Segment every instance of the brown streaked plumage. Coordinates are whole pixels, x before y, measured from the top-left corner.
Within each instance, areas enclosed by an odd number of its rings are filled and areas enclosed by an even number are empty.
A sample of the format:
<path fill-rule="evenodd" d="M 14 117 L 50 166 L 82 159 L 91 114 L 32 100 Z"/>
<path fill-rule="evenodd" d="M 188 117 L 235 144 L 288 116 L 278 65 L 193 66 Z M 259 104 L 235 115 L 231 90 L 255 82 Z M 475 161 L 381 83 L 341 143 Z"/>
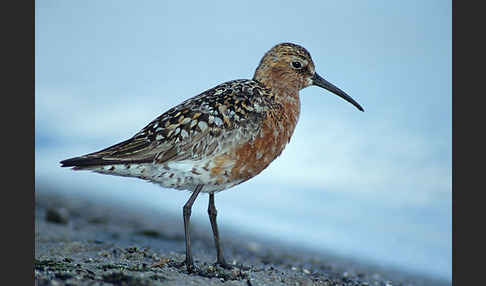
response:
<path fill-rule="evenodd" d="M 311 85 L 320 86 L 336 94 L 356 106 L 359 110 L 363 111 L 362 107 L 344 92 L 325 80 L 316 73 L 314 64 L 308 51 L 299 45 L 288 43 L 281 43 L 269 50 L 262 58 L 251 80 L 235 80 L 223 83 L 183 102 L 159 116 L 131 138 L 108 148 L 89 154 L 61 161 L 62 167 L 72 167 L 76 170 L 89 170 L 100 173 L 141 178 L 159 184 L 164 187 L 189 190 L 193 193 L 183 209 L 184 226 L 186 239 L 186 264 L 189 271 L 194 268 L 190 245 L 189 221 L 192 205 L 201 191 L 209 193 L 209 205 L 208 210 L 216 246 L 218 264 L 226 266 L 220 245 L 216 219 L 216 209 L 214 203 L 214 194 L 243 182 L 257 175 L 279 156 L 292 136 L 300 114 L 299 90 Z"/>

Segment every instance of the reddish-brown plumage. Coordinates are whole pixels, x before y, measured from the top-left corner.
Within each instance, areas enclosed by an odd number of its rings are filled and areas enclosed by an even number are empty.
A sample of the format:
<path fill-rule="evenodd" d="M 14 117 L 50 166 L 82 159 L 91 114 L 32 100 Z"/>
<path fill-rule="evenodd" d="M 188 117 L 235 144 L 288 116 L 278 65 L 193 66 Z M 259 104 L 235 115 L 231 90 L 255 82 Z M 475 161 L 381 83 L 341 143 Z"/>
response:
<path fill-rule="evenodd" d="M 245 181 L 255 176 L 265 169 L 272 161 L 280 155 L 289 141 L 297 123 L 300 110 L 299 101 L 293 102 L 283 101 L 280 108 L 269 110 L 266 118 L 262 123 L 262 128 L 254 140 L 245 143 L 234 148 L 231 156 L 235 163 L 230 173 L 230 180 L 241 180 Z"/>
<path fill-rule="evenodd" d="M 141 178 L 159 184 L 164 187 L 194 191 L 183 210 L 186 239 L 186 264 L 190 270 L 193 264 L 190 248 L 189 230 L 188 226 L 191 207 L 200 191 L 209 193 L 210 199 L 208 211 L 216 243 L 218 263 L 225 264 L 219 242 L 213 194 L 246 181 L 260 173 L 276 158 L 281 154 L 294 132 L 300 113 L 299 90 L 311 85 L 316 85 L 327 89 L 340 96 L 363 111 L 362 107 L 341 90 L 319 76 L 315 71 L 314 63 L 308 51 L 301 46 L 290 43 L 283 43 L 273 47 L 264 55 L 251 80 L 235 80 L 223 83 L 183 102 L 159 116 L 131 138 L 100 151 L 61 161 L 62 167 L 72 167 L 76 170 L 89 170 L 100 173 Z"/>
<path fill-rule="evenodd" d="M 85 169 L 107 174 L 139 177 L 159 184 L 165 187 L 192 190 L 198 185 L 204 184 L 203 192 L 214 192 L 224 190 L 247 180 L 258 174 L 280 155 L 292 136 L 299 117 L 300 109 L 299 90 L 311 85 L 316 76 L 314 64 L 310 55 L 303 47 L 289 43 L 284 43 L 275 46 L 265 54 L 256 70 L 252 80 L 236 80 L 221 84 L 181 103 L 158 117 L 130 139 L 100 151 L 63 161 L 64 166 L 73 166 L 77 169 Z"/>

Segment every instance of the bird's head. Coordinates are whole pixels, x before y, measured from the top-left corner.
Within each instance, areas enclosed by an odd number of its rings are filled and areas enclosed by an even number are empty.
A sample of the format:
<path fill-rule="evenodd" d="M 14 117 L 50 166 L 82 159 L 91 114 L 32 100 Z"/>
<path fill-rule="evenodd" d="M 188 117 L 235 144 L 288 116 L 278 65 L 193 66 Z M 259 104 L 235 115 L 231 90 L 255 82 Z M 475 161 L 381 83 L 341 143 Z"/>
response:
<path fill-rule="evenodd" d="M 293 88 L 299 90 L 311 85 L 315 85 L 324 88 L 341 97 L 352 104 L 361 111 L 365 110 L 353 99 L 343 91 L 320 76 L 315 70 L 315 66 L 310 54 L 306 49 L 299 45 L 291 43 L 280 43 L 268 51 L 261 60 L 255 72 L 253 79 L 262 83 L 271 88 Z"/>

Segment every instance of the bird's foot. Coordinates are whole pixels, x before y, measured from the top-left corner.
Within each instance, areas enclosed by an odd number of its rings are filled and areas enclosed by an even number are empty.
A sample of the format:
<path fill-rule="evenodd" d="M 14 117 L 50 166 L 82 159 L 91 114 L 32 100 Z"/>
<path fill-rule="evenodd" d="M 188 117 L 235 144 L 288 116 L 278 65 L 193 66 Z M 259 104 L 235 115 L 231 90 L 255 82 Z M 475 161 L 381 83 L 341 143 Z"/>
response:
<path fill-rule="evenodd" d="M 234 268 L 234 266 L 230 264 L 226 263 L 223 259 L 222 261 L 219 260 L 215 263 L 214 264 L 215 266 L 219 266 L 225 269 L 230 270 Z"/>
<path fill-rule="evenodd" d="M 187 260 L 182 263 L 186 266 L 186 268 L 187 272 L 190 273 L 197 273 L 199 270 L 194 264 L 192 261 L 187 261 Z"/>

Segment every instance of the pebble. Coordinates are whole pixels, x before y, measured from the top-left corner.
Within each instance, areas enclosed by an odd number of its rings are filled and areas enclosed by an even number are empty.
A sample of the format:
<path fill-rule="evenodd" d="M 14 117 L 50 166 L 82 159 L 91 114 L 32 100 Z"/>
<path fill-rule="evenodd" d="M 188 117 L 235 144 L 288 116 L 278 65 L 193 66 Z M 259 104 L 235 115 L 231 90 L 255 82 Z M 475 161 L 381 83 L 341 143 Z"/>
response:
<path fill-rule="evenodd" d="M 69 213 L 67 209 L 65 208 L 48 208 L 46 212 L 46 221 L 59 224 L 67 224 L 69 220 Z"/>

